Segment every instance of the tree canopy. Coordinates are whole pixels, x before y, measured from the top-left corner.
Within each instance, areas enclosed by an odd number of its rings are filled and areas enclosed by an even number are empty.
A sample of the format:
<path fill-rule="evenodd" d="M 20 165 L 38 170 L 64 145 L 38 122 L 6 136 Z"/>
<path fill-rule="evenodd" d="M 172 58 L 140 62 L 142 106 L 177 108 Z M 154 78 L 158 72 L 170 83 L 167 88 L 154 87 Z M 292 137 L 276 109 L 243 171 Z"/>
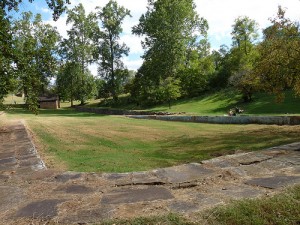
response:
<path fill-rule="evenodd" d="M 38 96 L 49 92 L 50 81 L 56 80 L 55 94 L 64 100 L 70 100 L 72 106 L 74 100 L 80 100 L 82 105 L 90 98 L 96 97 L 113 98 L 116 104 L 120 94 L 130 92 L 129 102 L 144 106 L 166 102 L 171 106 L 171 101 L 180 98 L 188 98 L 198 96 L 205 92 L 229 86 L 239 91 L 244 101 L 251 101 L 253 93 L 257 91 L 265 91 L 275 94 L 278 100 L 282 100 L 286 89 L 293 89 L 295 94 L 300 96 L 300 50 L 300 31 L 299 22 L 286 18 L 285 11 L 279 6 L 276 18 L 270 19 L 271 25 L 263 30 L 263 37 L 259 39 L 258 25 L 256 21 L 246 16 L 237 17 L 232 26 L 232 46 L 222 45 L 219 50 L 211 50 L 207 33 L 209 28 L 207 21 L 196 13 L 196 7 L 193 0 L 148 0 L 147 10 L 140 18 L 138 24 L 132 27 L 132 34 L 143 38 L 141 44 L 144 50 L 142 57 L 143 63 L 137 71 L 129 71 L 123 63 L 124 57 L 128 55 L 129 49 L 125 43 L 121 43 L 123 21 L 131 15 L 129 10 L 118 4 L 116 0 L 111 0 L 102 8 L 98 7 L 92 12 L 87 14 L 82 3 L 67 11 L 68 0 L 44 0 L 53 11 L 53 16 L 55 20 L 65 10 L 67 14 L 67 24 L 71 27 L 67 32 L 67 36 L 62 40 L 56 29 L 43 21 L 40 14 L 34 15 L 30 12 L 24 12 L 21 19 L 12 19 L 8 13 L 17 9 L 22 0 L 2 0 L 0 4 L 0 106 L 8 93 L 25 93 L 27 107 L 37 113 Z M 88 69 L 92 62 L 98 64 L 97 79 Z"/>
<path fill-rule="evenodd" d="M 140 17 L 139 24 L 133 27 L 133 34 L 141 36 L 145 36 L 145 40 L 141 43 L 145 51 L 143 56 L 144 62 L 137 74 L 133 92 L 140 100 L 149 100 L 153 102 L 164 101 L 156 90 L 164 80 L 169 78 L 177 79 L 178 72 L 183 65 L 188 64 L 190 52 L 200 46 L 201 40 L 205 39 L 207 33 L 208 25 L 207 21 L 203 18 L 199 17 L 195 10 L 195 3 L 191 0 L 158 0 L 156 1 L 148 0 L 147 12 Z"/>
<path fill-rule="evenodd" d="M 125 67 L 121 59 L 125 55 L 127 57 L 129 50 L 125 43 L 121 44 L 119 42 L 122 31 L 122 23 L 126 16 L 130 16 L 130 11 L 121 6 L 118 5 L 116 1 L 110 0 L 104 8 L 98 8 L 97 18 L 99 19 L 102 25 L 101 30 L 97 38 L 97 46 L 95 54 L 95 57 L 98 61 L 98 73 L 102 78 L 106 80 L 106 85 L 107 89 L 112 95 L 114 100 L 117 101 L 121 83 L 128 75 L 128 71 Z"/>
<path fill-rule="evenodd" d="M 300 96 L 300 30 L 299 23 L 294 22 L 285 17 L 285 10 L 279 6 L 277 16 L 271 20 L 272 25 L 264 30 L 264 39 L 260 44 L 258 49 L 259 51 L 259 59 L 255 69 L 255 75 L 259 78 L 261 89 L 276 94 L 278 101 L 282 101 L 284 97 L 284 90 L 292 87 L 296 95 Z"/>

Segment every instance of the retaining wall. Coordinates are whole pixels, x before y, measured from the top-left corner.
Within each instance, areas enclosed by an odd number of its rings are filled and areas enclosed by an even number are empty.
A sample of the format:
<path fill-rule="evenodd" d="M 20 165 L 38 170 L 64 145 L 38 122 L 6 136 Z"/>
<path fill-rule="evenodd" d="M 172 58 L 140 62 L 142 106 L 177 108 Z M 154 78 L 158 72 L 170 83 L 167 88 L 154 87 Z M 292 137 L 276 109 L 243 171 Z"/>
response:
<path fill-rule="evenodd" d="M 98 108 L 77 107 L 76 107 L 76 110 L 82 112 L 87 112 L 99 114 L 110 115 L 173 115 L 176 113 L 163 112 L 159 112 L 143 111 L 125 110 L 116 109 Z"/>
<path fill-rule="evenodd" d="M 99 114 L 110 115 L 125 115 L 131 118 L 140 119 L 152 119 L 168 121 L 194 122 L 201 123 L 224 124 L 256 124 L 279 125 L 300 125 L 300 116 L 246 116 L 242 115 L 236 116 L 195 116 L 179 115 L 174 113 L 162 112 L 141 111 L 127 110 L 112 109 L 100 108 L 96 108 L 76 107 L 76 110 L 82 112 L 87 112 Z"/>
<path fill-rule="evenodd" d="M 279 125 L 300 125 L 300 116 L 159 116 L 153 115 L 149 116 L 145 115 L 133 115 L 127 117 L 138 119 L 152 119 L 168 121 L 194 122 L 201 123 L 224 124 L 256 124 Z"/>

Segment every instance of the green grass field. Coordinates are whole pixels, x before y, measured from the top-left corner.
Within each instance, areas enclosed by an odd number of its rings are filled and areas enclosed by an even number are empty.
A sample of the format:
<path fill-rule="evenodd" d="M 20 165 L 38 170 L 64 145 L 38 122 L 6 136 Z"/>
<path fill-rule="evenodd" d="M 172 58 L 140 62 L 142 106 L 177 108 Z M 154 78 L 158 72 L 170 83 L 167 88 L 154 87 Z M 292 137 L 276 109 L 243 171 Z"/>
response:
<path fill-rule="evenodd" d="M 34 115 L 24 109 L 16 108 L 8 110 L 2 117 L 9 119 L 24 119 L 34 135 L 47 164 L 55 167 L 59 164 L 65 168 L 72 171 L 118 172 L 139 171 L 176 165 L 183 163 L 195 162 L 221 155 L 233 153 L 237 151 L 251 151 L 292 142 L 299 141 L 300 127 L 255 125 L 225 125 L 190 123 L 144 120 L 137 120 L 119 116 L 107 116 L 76 112 L 74 109 L 41 110 L 39 115 Z"/>
<path fill-rule="evenodd" d="M 71 103 L 62 103 L 63 108 L 58 110 L 40 110 L 40 114 L 36 116 L 24 109 L 18 108 L 18 104 L 6 111 L 6 119 L 24 119 L 32 131 L 48 165 L 76 171 L 92 171 L 119 172 L 138 171 L 170 166 L 191 162 L 195 162 L 221 155 L 233 153 L 237 151 L 251 151 L 296 141 L 299 141 L 300 127 L 253 125 L 221 125 L 142 120 L 129 119 L 125 117 L 107 116 L 76 112 L 68 107 Z M 279 105 L 274 102 L 271 96 L 265 95 L 256 95 L 254 102 L 247 104 L 237 104 L 241 97 L 228 89 L 217 93 L 188 100 L 179 100 L 172 107 L 171 112 L 186 112 L 192 114 L 215 115 L 223 115 L 227 109 L 236 105 L 245 109 L 247 114 L 266 114 L 275 115 L 285 113 L 298 114 L 300 100 L 295 98 L 288 91 L 285 101 Z M 7 96 L 6 103 L 13 101 L 21 103 L 22 99 L 11 96 Z M 147 110 L 169 111 L 168 106 L 158 106 Z"/>

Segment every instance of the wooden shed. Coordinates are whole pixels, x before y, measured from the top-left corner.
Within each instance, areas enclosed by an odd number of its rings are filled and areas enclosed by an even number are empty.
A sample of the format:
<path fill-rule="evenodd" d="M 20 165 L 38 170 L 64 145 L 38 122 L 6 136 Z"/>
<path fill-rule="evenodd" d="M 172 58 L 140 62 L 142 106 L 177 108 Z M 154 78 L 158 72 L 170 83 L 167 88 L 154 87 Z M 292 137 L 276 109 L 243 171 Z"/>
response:
<path fill-rule="evenodd" d="M 39 108 L 44 109 L 56 109 L 60 108 L 60 102 L 58 97 L 39 97 Z"/>

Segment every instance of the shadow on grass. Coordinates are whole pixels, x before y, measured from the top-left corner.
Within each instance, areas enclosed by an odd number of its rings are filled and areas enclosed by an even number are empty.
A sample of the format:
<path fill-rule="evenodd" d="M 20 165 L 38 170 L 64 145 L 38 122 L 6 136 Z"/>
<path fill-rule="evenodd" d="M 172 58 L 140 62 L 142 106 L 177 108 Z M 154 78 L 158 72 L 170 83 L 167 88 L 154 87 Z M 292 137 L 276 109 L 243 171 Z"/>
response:
<path fill-rule="evenodd" d="M 55 117 L 83 117 L 81 118 L 88 117 L 100 117 L 109 116 L 107 115 L 102 115 L 93 113 L 83 112 L 79 112 L 72 108 L 63 108 L 55 110 L 53 109 L 40 109 L 38 113 L 38 116 Z M 34 116 L 35 114 L 27 109 L 23 108 L 12 108 L 10 109 L 5 111 L 6 114 L 11 115 L 32 115 Z"/>
<path fill-rule="evenodd" d="M 205 106 L 208 106 L 208 108 L 202 112 L 202 111 L 197 113 L 199 113 L 203 114 L 204 111 L 208 110 L 206 114 L 222 114 L 227 113 L 229 109 L 240 105 L 241 103 L 241 96 L 235 91 L 230 89 L 227 89 L 216 92 L 210 92 L 197 97 L 190 98 L 180 99 L 171 103 L 172 107 L 180 107 L 186 105 L 187 107 L 192 109 L 193 113 L 197 112 L 197 107 L 198 108 L 202 106 L 206 107 Z M 162 104 L 154 107 L 157 108 L 161 108 L 158 110 L 163 111 L 169 111 L 168 104 Z M 157 111 L 155 108 L 154 110 L 150 110 L 153 111 Z M 191 111 L 187 111 L 188 114 Z"/>
<path fill-rule="evenodd" d="M 208 159 L 224 155 L 233 154 L 237 151 L 253 151 L 260 150 L 293 142 L 299 141 L 299 136 L 300 128 L 296 129 L 291 129 L 287 128 L 287 130 L 274 128 L 259 128 L 251 131 L 237 131 L 229 133 L 225 133 L 208 136 L 189 137 L 185 135 L 178 137 L 167 138 L 162 145 L 162 149 L 155 152 L 154 155 L 157 157 L 173 159 L 183 163 Z"/>

